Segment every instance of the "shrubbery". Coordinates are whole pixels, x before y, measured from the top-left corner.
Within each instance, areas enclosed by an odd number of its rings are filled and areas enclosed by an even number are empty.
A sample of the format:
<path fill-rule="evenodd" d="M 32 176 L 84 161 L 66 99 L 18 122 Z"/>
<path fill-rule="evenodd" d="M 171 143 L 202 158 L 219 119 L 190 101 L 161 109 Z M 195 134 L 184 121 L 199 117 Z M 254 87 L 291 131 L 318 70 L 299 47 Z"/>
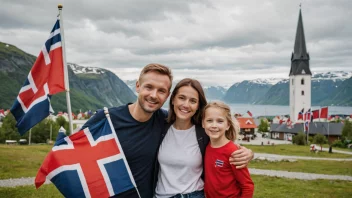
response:
<path fill-rule="evenodd" d="M 305 145 L 307 144 L 306 139 L 306 135 L 304 133 L 300 132 L 298 134 L 294 136 L 292 142 L 294 143 L 292 144 L 301 145 Z"/>
<path fill-rule="evenodd" d="M 347 148 L 348 142 L 349 141 L 335 140 L 332 144 L 333 147 L 343 148 Z"/>

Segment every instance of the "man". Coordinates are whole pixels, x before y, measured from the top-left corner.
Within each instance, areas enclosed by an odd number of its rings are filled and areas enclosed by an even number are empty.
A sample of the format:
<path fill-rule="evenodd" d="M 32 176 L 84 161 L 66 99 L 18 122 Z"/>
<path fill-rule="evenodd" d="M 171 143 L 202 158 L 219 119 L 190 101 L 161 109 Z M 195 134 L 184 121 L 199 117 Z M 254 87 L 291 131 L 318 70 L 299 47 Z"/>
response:
<path fill-rule="evenodd" d="M 154 193 L 153 182 L 154 167 L 161 136 L 167 115 L 167 111 L 160 109 L 169 96 L 172 83 L 172 78 L 171 70 L 166 66 L 159 64 L 149 64 L 143 68 L 136 84 L 136 90 L 138 97 L 136 102 L 118 107 L 109 108 L 109 113 L 116 132 L 136 183 L 139 192 L 142 198 L 152 198 Z M 248 162 L 253 158 L 253 153 L 246 148 L 242 148 L 236 152 L 233 159 L 229 160 L 240 168 L 247 166 Z M 82 128 L 85 128 L 105 117 L 104 112 L 99 110 Z M 128 191 L 115 197 L 131 197 L 134 191 Z"/>

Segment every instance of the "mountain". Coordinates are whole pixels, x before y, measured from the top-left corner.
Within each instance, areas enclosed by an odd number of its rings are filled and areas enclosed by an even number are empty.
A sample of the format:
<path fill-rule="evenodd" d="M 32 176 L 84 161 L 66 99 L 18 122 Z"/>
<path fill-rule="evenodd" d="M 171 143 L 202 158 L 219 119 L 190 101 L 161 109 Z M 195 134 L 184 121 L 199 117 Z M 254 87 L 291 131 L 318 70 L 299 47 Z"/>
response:
<path fill-rule="evenodd" d="M 205 97 L 206 95 L 207 100 L 220 100 L 225 96 L 227 89 L 223 88 L 225 87 L 217 86 L 211 86 L 209 87 L 204 87 Z"/>
<path fill-rule="evenodd" d="M 279 105 L 288 105 L 289 103 L 289 83 L 288 85 L 289 80 L 287 79 L 285 79 L 280 81 L 274 85 L 270 87 L 263 97 L 260 98 L 257 102 L 257 104 Z"/>
<path fill-rule="evenodd" d="M 312 97 L 311 99 L 312 105 L 341 105 L 343 106 L 351 104 L 348 101 L 348 96 L 352 93 L 350 88 L 347 88 L 352 84 L 348 79 L 352 76 L 352 72 L 336 71 L 335 72 L 315 73 L 312 75 L 311 88 L 311 93 Z M 289 88 L 288 79 L 284 79 L 271 87 L 265 94 L 256 104 L 275 105 L 289 105 Z M 344 88 L 340 87 L 344 84 Z M 335 95 L 339 93 L 338 97 Z"/>
<path fill-rule="evenodd" d="M 330 104 L 338 106 L 352 106 L 352 77 L 350 77 L 350 78 L 343 81 L 336 89 L 327 99 L 322 101 L 323 104 Z"/>
<path fill-rule="evenodd" d="M 128 87 L 137 95 L 136 88 L 136 81 L 138 80 L 126 80 L 125 82 Z"/>
<path fill-rule="evenodd" d="M 80 110 L 96 109 L 104 107 L 118 106 L 130 102 L 134 102 L 136 98 L 134 94 L 122 80 L 113 73 L 105 69 L 89 67 L 83 67 L 72 63 L 68 63 L 68 70 L 70 82 L 70 94 L 72 110 L 76 112 Z M 0 107 L 7 109 L 11 107 L 31 68 L 36 59 L 36 57 L 25 52 L 12 45 L 0 42 Z M 60 93 L 51 97 L 52 104 L 53 108 L 56 112 L 61 111 L 67 111 L 66 102 L 66 93 Z"/>
<path fill-rule="evenodd" d="M 282 79 L 279 79 L 272 78 L 268 79 L 263 79 L 247 80 L 237 83 L 233 84 L 228 90 L 223 98 L 224 101 L 230 103 L 248 103 L 253 104 L 258 102 L 267 92 L 272 86 Z"/>

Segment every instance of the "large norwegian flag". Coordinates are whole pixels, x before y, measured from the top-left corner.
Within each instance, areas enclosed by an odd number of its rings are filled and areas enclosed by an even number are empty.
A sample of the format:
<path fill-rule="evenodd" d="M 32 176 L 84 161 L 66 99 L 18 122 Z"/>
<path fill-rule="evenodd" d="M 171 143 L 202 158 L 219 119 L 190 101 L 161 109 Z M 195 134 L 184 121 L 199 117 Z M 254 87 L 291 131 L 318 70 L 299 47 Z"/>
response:
<path fill-rule="evenodd" d="M 60 28 L 59 18 L 53 28 L 48 39 L 45 43 L 27 78 L 18 95 L 11 109 L 11 112 L 14 116 L 17 122 L 16 126 L 20 134 L 22 135 L 31 128 L 49 115 L 53 111 L 51 107 L 50 100 L 51 96 L 65 90 L 64 77 L 64 72 L 62 50 Z"/>
<path fill-rule="evenodd" d="M 36 188 L 38 188 L 48 179 L 52 182 L 65 197 L 110 197 L 127 191 L 135 188 L 129 196 L 134 193 L 133 197 L 139 197 L 135 182 L 115 132 L 111 126 L 112 124 L 110 118 L 105 118 L 92 126 L 67 137 L 63 133 L 59 133 L 56 143 L 45 159 L 37 174 L 35 181 Z"/>

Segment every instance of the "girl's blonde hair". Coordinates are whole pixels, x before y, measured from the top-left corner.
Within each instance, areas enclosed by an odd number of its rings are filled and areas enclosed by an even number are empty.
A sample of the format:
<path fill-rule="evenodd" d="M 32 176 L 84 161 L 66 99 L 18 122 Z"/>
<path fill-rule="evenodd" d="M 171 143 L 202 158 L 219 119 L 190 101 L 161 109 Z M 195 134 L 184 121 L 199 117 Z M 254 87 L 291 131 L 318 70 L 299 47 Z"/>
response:
<path fill-rule="evenodd" d="M 230 140 L 235 141 L 238 133 L 239 133 L 240 129 L 239 123 L 236 119 L 232 119 L 230 107 L 226 104 L 220 101 L 216 101 L 208 103 L 204 108 L 203 115 L 204 116 L 202 116 L 204 120 L 206 110 L 211 107 L 218 108 L 222 110 L 223 110 L 224 113 L 226 118 L 229 125 L 229 129 L 225 132 L 225 137 Z"/>

